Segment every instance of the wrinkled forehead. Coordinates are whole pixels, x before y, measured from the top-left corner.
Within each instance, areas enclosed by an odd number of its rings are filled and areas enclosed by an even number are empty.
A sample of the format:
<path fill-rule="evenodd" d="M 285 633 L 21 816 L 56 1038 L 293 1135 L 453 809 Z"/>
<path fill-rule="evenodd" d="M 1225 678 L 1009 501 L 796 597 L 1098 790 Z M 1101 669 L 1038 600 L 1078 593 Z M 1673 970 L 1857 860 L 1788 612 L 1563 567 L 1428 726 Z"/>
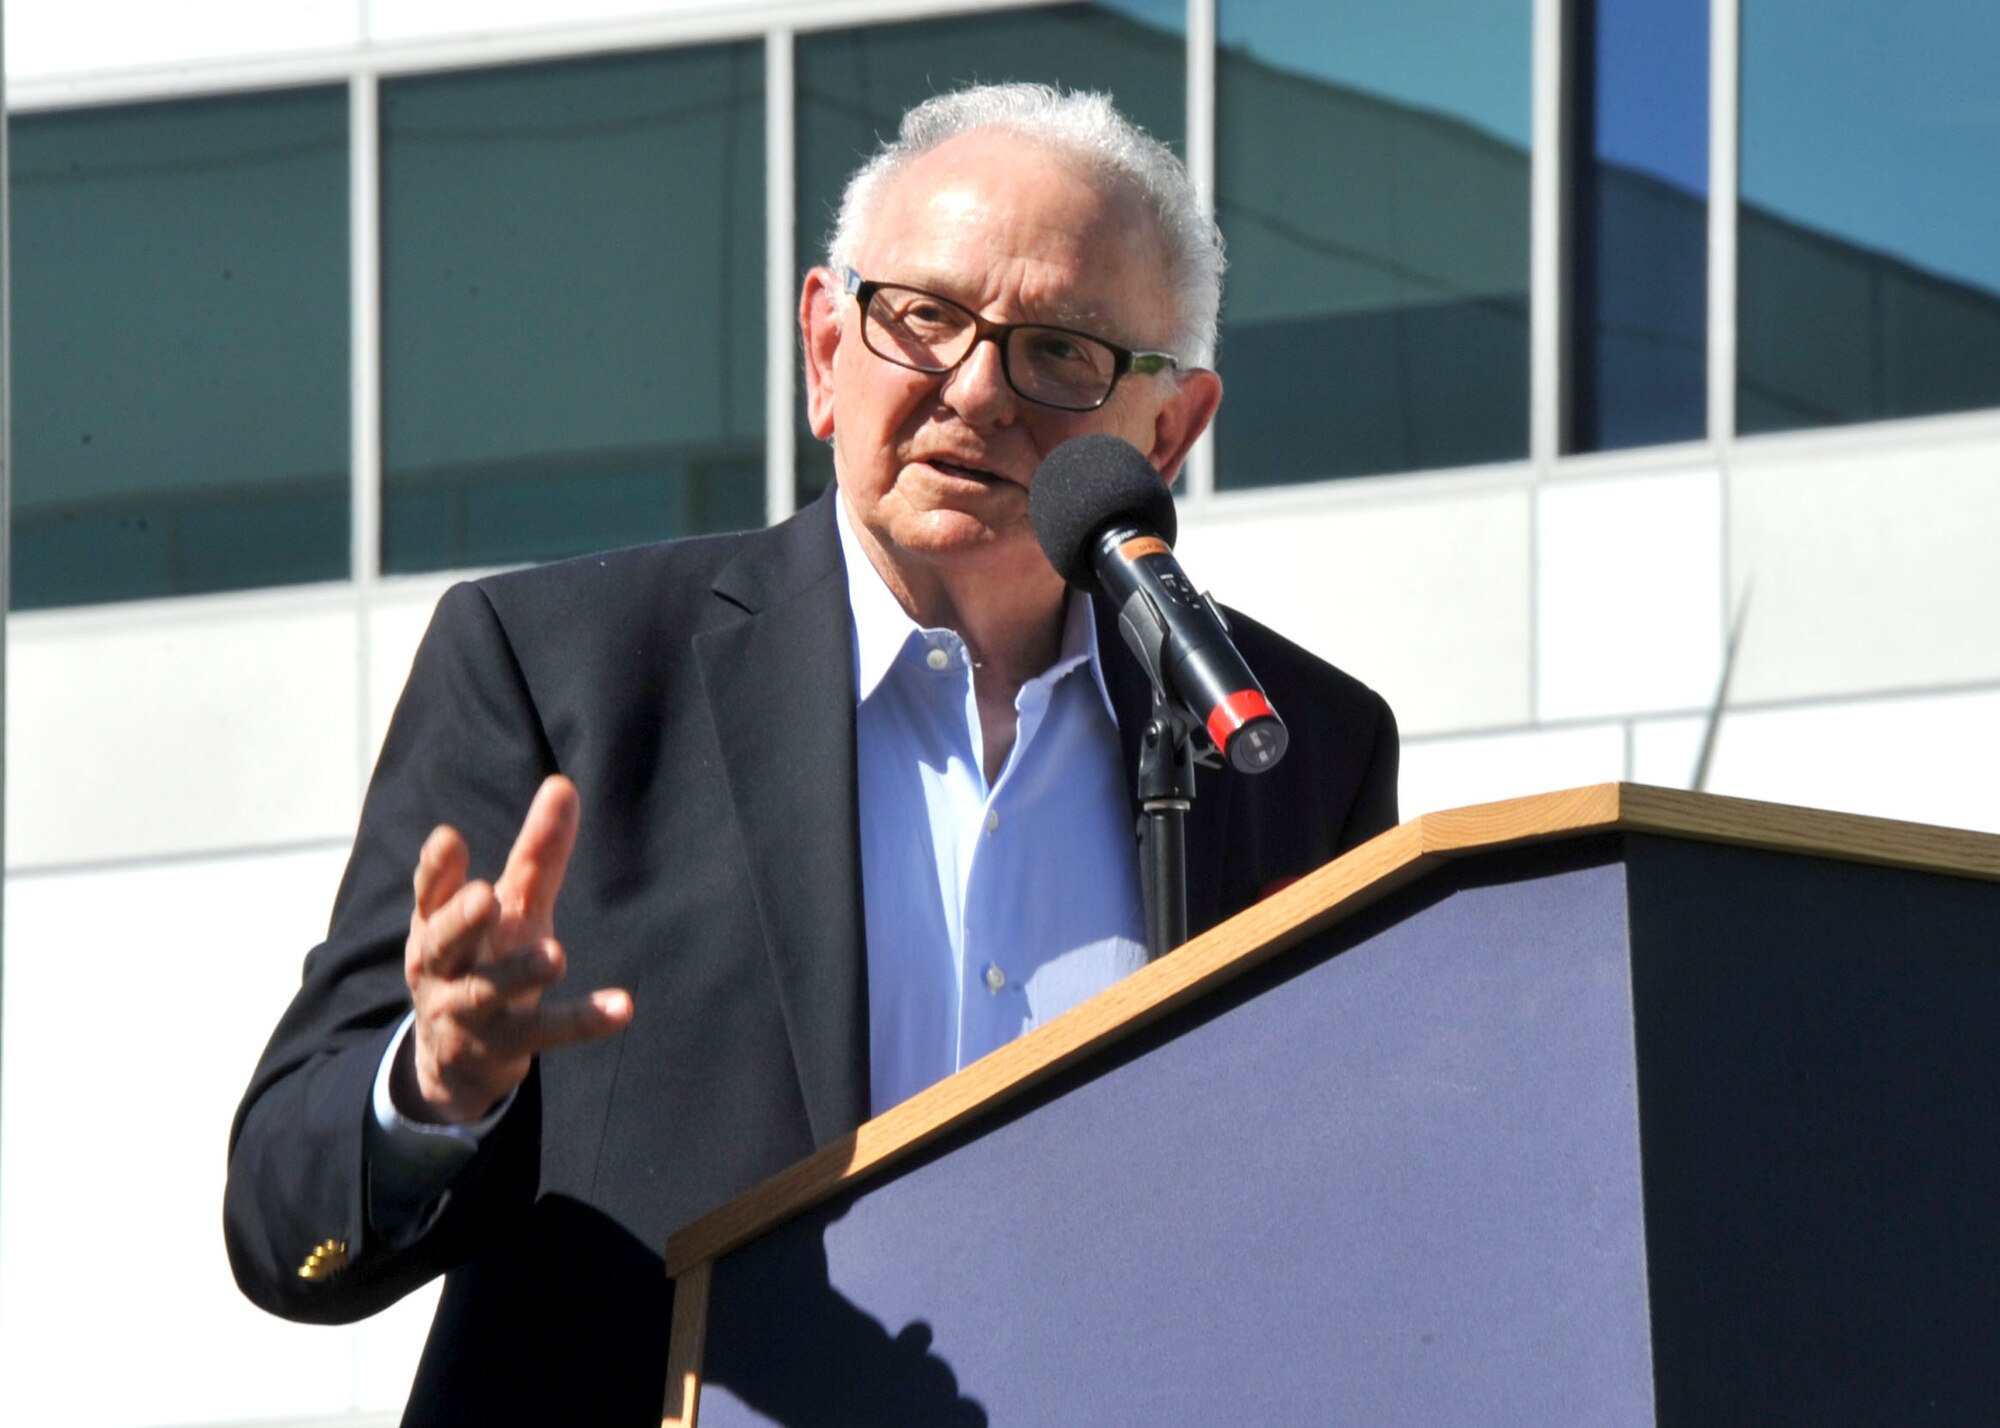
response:
<path fill-rule="evenodd" d="M 962 135 L 915 159 L 887 183 L 856 254 L 866 277 L 930 288 L 982 310 L 1003 309 L 1011 315 L 1090 328 L 1110 327 L 1128 336 L 1142 314 L 1158 308 L 1167 290 L 1165 249 L 1150 207 L 1137 189 L 1079 156 L 1042 141 L 998 130 L 980 130 Z"/>

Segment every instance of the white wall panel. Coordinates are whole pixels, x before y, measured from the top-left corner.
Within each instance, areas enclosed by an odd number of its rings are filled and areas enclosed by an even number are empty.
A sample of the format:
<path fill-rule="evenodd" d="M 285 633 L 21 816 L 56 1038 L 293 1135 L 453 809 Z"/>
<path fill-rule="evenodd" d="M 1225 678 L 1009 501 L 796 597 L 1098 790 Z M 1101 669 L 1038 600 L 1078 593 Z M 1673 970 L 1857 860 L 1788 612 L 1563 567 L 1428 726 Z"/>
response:
<path fill-rule="evenodd" d="M 352 836 L 359 729 L 357 622 L 351 594 L 179 601 L 65 615 L 15 617 L 8 642 L 8 859 L 14 867 L 110 860 Z"/>
<path fill-rule="evenodd" d="M 7 880 L 4 1057 L 0 1096 L 0 1423 L 129 1426 L 394 1409 L 405 1396 L 435 1294 L 428 1290 L 367 1325 L 341 1329 L 290 1325 L 259 1312 L 233 1286 L 219 1224 L 228 1124 L 264 1041 L 297 984 L 302 954 L 321 936 L 345 852 L 344 846 L 119 869 L 14 875 Z"/>
<path fill-rule="evenodd" d="M 2000 687 L 1960 693 L 1831 702 L 1819 705 L 1730 712 L 1719 731 L 1709 786 L 1711 792 L 2000 833 Z"/>
<path fill-rule="evenodd" d="M 1220 513 L 1186 520 L 1177 546 L 1190 573 L 1226 603 L 1237 606 L 1372 685 L 1390 701 L 1406 734 L 1522 723 L 1529 717 L 1529 495 L 1523 487 L 1414 492 L 1400 499 L 1331 499 L 1309 507 L 1227 502 Z"/>
<path fill-rule="evenodd" d="M 1722 507 L 1720 478 L 1714 471 L 1616 477 L 1542 486 L 1537 495 L 1537 716 L 1557 720 L 1705 706 L 1714 696 L 1722 648 Z"/>
<path fill-rule="evenodd" d="M 1794 457 L 1751 450 L 1736 461 L 1729 488 L 1731 585 L 1755 584 L 1732 692 L 1748 703 L 2000 680 L 2000 442 L 1971 440 L 1950 444 L 1891 444 L 1886 438 L 1828 451 L 1809 449 Z"/>
<path fill-rule="evenodd" d="M 1621 723 L 1605 723 L 1554 729 L 1406 741 L 1403 747 L 1400 792 L 1401 815 L 1405 820 L 1423 813 L 1501 799 L 1623 779 L 1627 776 L 1625 729 Z"/>
<path fill-rule="evenodd" d="M 8 0 L 5 6 L 6 73 L 10 82 L 105 70 L 177 64 L 192 61 L 273 56 L 358 43 L 361 6 L 354 0 L 199 0 L 178 4 L 135 3 L 131 0 Z"/>
<path fill-rule="evenodd" d="M 1684 716 L 1680 717 L 1634 721 L 1631 730 L 1631 757 L 1629 779 L 1634 782 L 1675 789 L 1692 788 L 1707 716 Z M 1714 792 L 1712 768 L 1709 791 Z"/>

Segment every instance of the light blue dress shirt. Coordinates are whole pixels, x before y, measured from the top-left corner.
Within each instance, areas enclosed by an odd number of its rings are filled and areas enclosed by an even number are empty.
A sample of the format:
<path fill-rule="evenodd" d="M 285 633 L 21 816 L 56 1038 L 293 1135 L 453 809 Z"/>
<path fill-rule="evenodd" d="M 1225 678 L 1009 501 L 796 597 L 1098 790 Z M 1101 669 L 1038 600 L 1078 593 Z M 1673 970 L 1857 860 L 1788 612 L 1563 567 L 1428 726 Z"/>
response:
<path fill-rule="evenodd" d="M 1102 679 L 1090 602 L 1071 593 L 1058 661 L 1018 691 L 1015 745 L 990 787 L 983 772 L 981 727 L 967 649 L 955 631 L 919 628 L 896 600 L 856 540 L 843 497 L 837 514 L 853 613 L 857 682 L 857 773 L 869 993 L 872 1111 L 877 1114 L 1104 989 L 1147 960 L 1132 808 L 1112 707 Z"/>

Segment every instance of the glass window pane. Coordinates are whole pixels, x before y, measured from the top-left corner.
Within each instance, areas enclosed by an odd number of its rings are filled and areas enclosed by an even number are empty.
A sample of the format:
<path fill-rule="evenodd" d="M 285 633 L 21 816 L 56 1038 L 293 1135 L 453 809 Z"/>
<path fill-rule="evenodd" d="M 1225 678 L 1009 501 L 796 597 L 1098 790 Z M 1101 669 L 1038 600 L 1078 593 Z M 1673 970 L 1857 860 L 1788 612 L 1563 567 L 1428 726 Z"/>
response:
<path fill-rule="evenodd" d="M 1530 6 L 1520 0 L 1219 0 L 1217 207 L 1231 256 L 1218 363 L 1228 390 L 1217 424 L 1217 483 L 1225 489 L 1517 458 L 1527 453 Z"/>
<path fill-rule="evenodd" d="M 347 101 L 344 89 L 319 89 L 15 117 L 11 124 L 13 363 L 13 605 L 31 608 L 343 578 L 349 573 L 349 326 Z"/>
<path fill-rule="evenodd" d="M 1579 66 L 1572 119 L 1571 321 L 1565 450 L 1592 451 L 1699 438 L 1706 434 L 1709 0 L 1578 0 L 1573 12 Z"/>
<path fill-rule="evenodd" d="M 1917 6 L 1882 0 L 1743 0 L 1740 193 L 1738 430 L 1751 433 L 2000 405 L 2000 72 L 2000 7 L 1987 0 L 1929 0 Z"/>
<path fill-rule="evenodd" d="M 763 524 L 763 49 L 754 43 L 406 79 L 383 85 L 383 568 L 397 572 L 536 560 L 693 533 Z"/>
<path fill-rule="evenodd" d="M 1185 42 L 1183 0 L 1108 0 L 1102 3 L 1003 12 L 801 35 L 795 49 L 797 96 L 797 256 L 800 272 L 822 261 L 846 178 L 877 148 L 878 136 L 893 136 L 905 111 L 927 97 L 975 82 L 1032 81 L 1109 92 L 1127 116 L 1185 156 Z M 831 451 L 800 424 L 798 442 L 799 500 L 808 501 L 832 479 Z"/>

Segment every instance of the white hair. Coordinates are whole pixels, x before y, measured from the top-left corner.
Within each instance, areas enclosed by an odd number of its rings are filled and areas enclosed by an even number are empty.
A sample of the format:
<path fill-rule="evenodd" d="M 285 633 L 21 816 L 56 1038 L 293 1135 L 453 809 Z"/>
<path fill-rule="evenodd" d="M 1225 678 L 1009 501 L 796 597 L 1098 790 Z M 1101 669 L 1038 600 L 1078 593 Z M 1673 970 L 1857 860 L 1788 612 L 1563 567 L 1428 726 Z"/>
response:
<path fill-rule="evenodd" d="M 1195 365 L 1210 360 L 1215 348 L 1224 256 L 1221 233 L 1202 205 L 1183 165 L 1170 149 L 1119 113 L 1108 95 L 1089 91 L 1065 92 L 1037 83 L 974 85 L 928 99 L 904 115 L 897 138 L 887 142 L 849 179 L 828 244 L 827 263 L 836 270 L 853 267 L 865 229 L 888 182 L 917 158 L 959 135 L 990 127 L 1039 142 L 1082 160 L 1112 185 L 1127 184 L 1147 203 L 1165 248 L 1176 322 L 1168 345 L 1183 362 Z"/>

